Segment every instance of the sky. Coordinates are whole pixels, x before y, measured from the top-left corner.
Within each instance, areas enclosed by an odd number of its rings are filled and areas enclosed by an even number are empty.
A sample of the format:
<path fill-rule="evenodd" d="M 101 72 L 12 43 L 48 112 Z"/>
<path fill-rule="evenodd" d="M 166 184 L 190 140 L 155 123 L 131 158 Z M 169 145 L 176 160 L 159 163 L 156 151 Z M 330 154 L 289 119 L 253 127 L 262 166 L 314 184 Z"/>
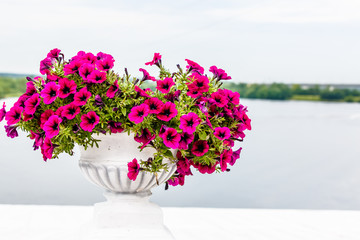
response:
<path fill-rule="evenodd" d="M 160 0 L 148 1 L 144 0 L 124 1 L 106 0 L 102 1 L 86 0 L 64 0 L 60 1 L 42 0 L 1 0 L 0 5 L 0 72 L 34 74 L 39 74 L 39 63 L 52 48 L 60 48 L 68 60 L 80 50 L 96 53 L 101 51 L 113 55 L 116 61 L 115 71 L 122 74 L 126 66 L 132 75 L 139 76 L 139 68 L 145 68 L 154 74 L 156 69 L 145 67 L 144 63 L 151 60 L 154 52 L 161 53 L 164 65 L 171 70 L 176 70 L 176 64 L 186 67 L 185 58 L 199 63 L 206 69 L 213 65 L 224 69 L 236 82 L 257 83 L 282 82 L 289 83 L 360 83 L 360 0 L 224 0 L 220 1 L 186 0 L 178 1 Z"/>

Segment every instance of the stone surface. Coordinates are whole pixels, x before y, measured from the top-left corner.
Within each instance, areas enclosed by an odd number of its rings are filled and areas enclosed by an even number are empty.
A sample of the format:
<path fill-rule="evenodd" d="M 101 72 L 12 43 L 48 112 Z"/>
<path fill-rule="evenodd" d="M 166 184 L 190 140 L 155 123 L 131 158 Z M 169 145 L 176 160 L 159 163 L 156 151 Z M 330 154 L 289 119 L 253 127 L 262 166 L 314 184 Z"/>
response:
<path fill-rule="evenodd" d="M 360 211 L 314 210 L 287 210 L 265 209 L 220 209 L 198 208 L 162 208 L 164 215 L 165 224 L 177 240 L 205 239 L 264 240 L 356 240 L 360 240 Z M 84 239 L 85 235 L 80 234 L 87 230 L 93 215 L 93 206 L 69 206 L 15 205 L 0 205 L 0 239 L 13 240 L 75 240 Z M 104 239 L 110 239 L 119 232 L 105 231 L 101 233 Z M 151 232 L 142 231 L 141 235 L 150 236 Z M 100 237 L 93 234 L 92 238 Z"/>

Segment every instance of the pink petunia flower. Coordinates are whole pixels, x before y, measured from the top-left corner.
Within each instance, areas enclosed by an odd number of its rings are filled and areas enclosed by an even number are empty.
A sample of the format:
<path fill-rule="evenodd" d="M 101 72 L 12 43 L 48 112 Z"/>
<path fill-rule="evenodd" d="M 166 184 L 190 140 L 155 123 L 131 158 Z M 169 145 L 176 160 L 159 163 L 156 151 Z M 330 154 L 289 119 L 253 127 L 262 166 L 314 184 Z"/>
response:
<path fill-rule="evenodd" d="M 165 94 L 169 92 L 172 86 L 175 85 L 175 84 L 172 78 L 166 78 L 163 80 L 159 80 L 157 81 L 157 85 L 156 89 L 157 89 L 161 92 Z"/>
<path fill-rule="evenodd" d="M 223 172 L 227 170 L 227 164 L 231 162 L 232 155 L 233 153 L 231 149 L 229 150 L 224 150 L 222 154 L 220 156 L 220 163 L 221 171 Z"/>
<path fill-rule="evenodd" d="M 94 128 L 99 122 L 99 116 L 93 111 L 88 112 L 88 113 L 81 116 L 81 120 L 80 127 L 85 131 L 92 132 Z"/>
<path fill-rule="evenodd" d="M 187 61 L 188 65 L 187 64 L 186 69 L 190 72 L 197 72 L 201 74 L 205 73 L 204 72 L 204 68 L 200 66 L 200 65 L 193 61 L 186 59 L 184 60 Z"/>
<path fill-rule="evenodd" d="M 242 123 L 236 125 L 236 128 L 233 128 L 232 131 L 232 136 L 235 138 L 239 138 L 243 139 L 245 137 L 245 133 L 244 132 L 246 129 L 246 125 Z"/>
<path fill-rule="evenodd" d="M 114 59 L 112 55 L 101 52 L 99 52 L 98 54 L 97 52 L 96 58 L 97 56 L 97 60 L 102 60 L 107 58 L 112 59 Z"/>
<path fill-rule="evenodd" d="M 194 141 L 191 152 L 196 156 L 202 156 L 206 153 L 207 153 L 209 149 L 209 145 L 208 145 L 207 141 L 203 140 L 200 140 L 195 142 Z"/>
<path fill-rule="evenodd" d="M 154 56 L 152 61 L 145 63 L 145 65 L 150 65 L 150 66 L 154 65 L 158 65 L 158 67 L 161 63 L 161 57 L 160 53 L 154 53 Z"/>
<path fill-rule="evenodd" d="M 156 138 L 156 135 L 151 133 L 147 128 L 143 129 L 142 130 L 141 135 L 139 135 L 137 134 L 134 138 L 134 140 L 140 143 L 142 143 L 141 149 L 142 149 L 149 144 L 152 140 Z"/>
<path fill-rule="evenodd" d="M 30 139 L 34 139 L 34 143 L 33 146 L 34 150 L 40 149 L 38 148 L 41 147 L 44 141 L 44 134 L 41 134 L 37 132 L 36 133 L 32 131 L 29 132 L 31 132 L 30 137 Z"/>
<path fill-rule="evenodd" d="M 44 125 L 51 116 L 55 115 L 55 112 L 53 110 L 49 109 L 47 110 L 41 114 L 40 119 L 40 126 L 42 129 Z"/>
<path fill-rule="evenodd" d="M 19 126 L 13 125 L 5 125 L 4 127 L 7 134 L 7 137 L 13 138 L 18 137 L 17 127 Z"/>
<path fill-rule="evenodd" d="M 228 127 L 216 127 L 214 133 L 215 137 L 219 139 L 219 140 L 223 140 L 227 139 L 231 137 L 230 130 Z"/>
<path fill-rule="evenodd" d="M 119 90 L 119 85 L 117 81 L 115 81 L 113 85 L 111 85 L 106 93 L 106 96 L 111 99 L 115 97 L 115 95 Z"/>
<path fill-rule="evenodd" d="M 136 106 L 131 109 L 131 111 L 128 116 L 129 120 L 135 123 L 136 124 L 141 123 L 144 119 L 149 114 L 150 110 L 148 105 L 143 103 L 142 105 Z"/>
<path fill-rule="evenodd" d="M 25 108 L 25 101 L 30 98 L 29 97 L 27 94 L 23 94 L 23 96 L 22 94 L 14 104 L 14 106 L 18 107 Z"/>
<path fill-rule="evenodd" d="M 5 118 L 6 112 L 6 108 L 5 110 L 6 106 L 4 101 L 3 103 L 3 106 L 0 110 L 0 122 L 4 120 L 3 119 Z"/>
<path fill-rule="evenodd" d="M 197 163 L 192 165 L 196 168 L 197 168 L 200 173 L 205 174 L 205 173 L 212 174 L 216 169 L 216 165 L 218 164 L 210 165 L 203 165 L 199 163 Z"/>
<path fill-rule="evenodd" d="M 191 166 L 190 162 L 187 158 L 182 156 L 180 151 L 178 151 L 176 155 L 178 160 L 177 163 L 177 172 L 186 176 L 189 175 L 193 175 L 190 168 Z"/>
<path fill-rule="evenodd" d="M 219 69 L 215 66 L 211 66 L 209 70 L 209 71 L 213 73 L 215 78 L 217 78 L 219 80 L 230 80 L 231 78 L 231 77 L 227 75 L 227 74 L 223 69 Z"/>
<path fill-rule="evenodd" d="M 189 144 L 191 144 L 192 143 L 194 139 L 194 135 L 186 132 L 184 132 L 181 134 L 181 138 L 180 140 L 178 149 L 182 149 L 187 150 L 189 146 Z"/>
<path fill-rule="evenodd" d="M 88 100 L 92 95 L 91 92 L 88 91 L 86 87 L 85 87 L 81 89 L 76 93 L 75 92 L 74 99 L 74 103 L 79 106 L 82 106 L 86 104 Z"/>
<path fill-rule="evenodd" d="M 26 92 L 25 94 L 29 96 L 31 96 L 37 92 L 35 86 L 33 82 L 27 82 L 26 84 L 27 88 L 26 86 Z"/>
<path fill-rule="evenodd" d="M 149 80 L 156 81 L 155 77 L 150 76 L 150 74 L 144 69 L 140 68 L 139 71 L 143 72 L 143 76 L 142 81 Z"/>
<path fill-rule="evenodd" d="M 172 186 L 176 186 L 179 185 L 183 186 L 184 185 L 185 175 L 179 173 L 177 176 L 172 178 L 167 181 L 168 184 Z"/>
<path fill-rule="evenodd" d="M 174 101 L 179 101 L 179 97 L 181 92 L 182 91 L 178 90 L 177 91 L 164 95 L 164 98 L 168 100 L 169 101 L 174 103 Z"/>
<path fill-rule="evenodd" d="M 88 76 L 88 79 L 87 77 L 88 82 L 95 83 L 102 83 L 102 82 L 106 81 L 107 77 L 106 79 L 106 73 L 101 71 L 95 70 Z"/>
<path fill-rule="evenodd" d="M 65 98 L 69 96 L 71 94 L 75 94 L 76 92 L 77 85 L 76 85 L 75 81 L 71 80 L 69 80 L 66 78 L 61 78 L 59 81 L 59 97 L 61 98 Z"/>
<path fill-rule="evenodd" d="M 85 53 L 85 54 L 80 57 L 82 58 L 80 58 L 84 65 L 85 64 L 93 64 L 91 65 L 95 64 L 96 60 L 97 62 L 97 57 L 93 54 L 90 52 L 89 53 Z"/>
<path fill-rule="evenodd" d="M 57 81 L 61 78 L 57 75 L 55 74 L 48 74 L 46 78 L 48 82 L 49 81 Z"/>
<path fill-rule="evenodd" d="M 122 123 L 121 122 L 109 121 L 108 124 L 108 128 L 110 129 L 111 133 L 119 133 L 123 132 L 124 128 L 121 127 Z"/>
<path fill-rule="evenodd" d="M 147 92 L 142 89 L 138 86 L 136 85 L 134 89 L 135 91 L 139 93 L 139 95 L 143 97 L 150 98 L 151 96 L 147 94 Z"/>
<path fill-rule="evenodd" d="M 42 145 L 41 146 L 41 152 L 43 155 L 44 162 L 45 161 L 47 161 L 47 159 L 51 159 L 52 157 L 53 152 L 55 147 L 51 141 L 52 140 L 46 137 Z"/>
<path fill-rule="evenodd" d="M 161 108 L 160 111 L 161 112 L 157 114 L 157 118 L 163 121 L 169 122 L 167 121 L 169 121 L 176 116 L 177 116 L 178 112 L 175 104 L 170 102 L 166 102 Z"/>
<path fill-rule="evenodd" d="M 8 125 L 12 125 L 15 124 L 21 120 L 21 116 L 23 111 L 23 108 L 14 105 L 10 110 L 10 111 L 7 112 L 5 116 L 5 120 L 6 120 Z"/>
<path fill-rule="evenodd" d="M 157 98 L 149 98 L 151 99 L 146 99 L 144 103 L 148 105 L 149 107 L 149 114 L 156 114 L 160 113 L 160 110 L 164 103 L 160 100 Z"/>
<path fill-rule="evenodd" d="M 72 102 L 72 103 L 69 104 L 64 106 L 63 110 L 62 108 L 61 116 L 66 118 L 70 120 L 75 118 L 75 116 L 79 114 L 81 110 L 80 111 L 80 107 L 76 104 Z"/>
<path fill-rule="evenodd" d="M 52 49 L 47 55 L 47 57 L 52 58 L 58 58 L 61 51 L 60 49 L 54 48 L 56 49 Z"/>
<path fill-rule="evenodd" d="M 189 90 L 187 93 L 187 95 L 193 98 L 197 98 L 203 95 L 202 94 L 202 93 L 196 90 Z"/>
<path fill-rule="evenodd" d="M 51 58 L 48 57 L 44 59 L 40 62 L 40 73 L 43 75 L 49 74 L 51 73 L 50 69 L 52 68 L 54 62 L 53 61 Z"/>
<path fill-rule="evenodd" d="M 172 128 L 167 128 L 165 132 L 161 136 L 165 145 L 166 146 L 173 149 L 177 149 L 179 145 L 180 139 L 181 141 L 181 136 L 177 131 L 176 129 Z"/>
<path fill-rule="evenodd" d="M 29 115 L 33 115 L 35 113 L 37 108 L 41 101 L 40 96 L 37 92 L 36 94 L 33 94 L 30 98 L 25 101 L 24 106 L 25 104 L 24 112 Z"/>
<path fill-rule="evenodd" d="M 231 160 L 229 163 L 232 167 L 235 163 L 237 159 L 238 160 L 240 157 L 240 155 L 242 148 L 241 146 L 240 148 L 232 153 Z"/>
<path fill-rule="evenodd" d="M 188 88 L 190 91 L 202 93 L 208 92 L 209 88 L 209 78 L 208 80 L 207 76 L 203 76 L 198 74 L 193 74 L 189 77 L 193 77 L 195 79 L 192 83 L 188 84 Z"/>
<path fill-rule="evenodd" d="M 136 158 L 135 158 L 130 162 L 128 164 L 128 173 L 127 175 L 129 179 L 135 181 L 140 170 L 140 165 L 138 163 Z"/>
<path fill-rule="evenodd" d="M 107 57 L 101 60 L 96 61 L 96 66 L 99 70 L 106 71 L 110 70 L 114 66 L 114 62 L 115 60 L 113 58 Z"/>
<path fill-rule="evenodd" d="M 45 136 L 50 139 L 58 135 L 60 130 L 60 124 L 62 121 L 62 120 L 59 116 L 55 115 L 53 115 L 46 121 L 43 127 L 43 129 L 45 132 Z"/>
<path fill-rule="evenodd" d="M 180 119 L 180 124 L 179 128 L 183 130 L 183 131 L 191 134 L 195 132 L 196 131 L 196 127 L 200 124 L 202 120 L 201 119 L 196 113 L 191 112 L 186 115 L 181 116 Z"/>
<path fill-rule="evenodd" d="M 83 78 L 84 82 L 89 82 L 88 79 L 89 75 L 95 70 L 95 68 L 92 64 L 86 63 L 85 63 L 80 67 L 79 71 L 79 75 Z"/>
<path fill-rule="evenodd" d="M 79 69 L 80 69 L 82 65 L 83 64 L 79 61 L 74 60 L 72 61 L 68 64 L 64 65 L 64 75 L 66 76 L 72 74 L 78 73 Z"/>
<path fill-rule="evenodd" d="M 232 92 L 231 90 L 225 89 L 223 90 L 225 94 L 227 97 L 229 103 L 231 103 L 236 106 L 240 103 L 240 94 L 237 92 Z"/>
<path fill-rule="evenodd" d="M 54 82 L 50 82 L 46 84 L 44 88 L 41 92 L 41 97 L 43 98 L 43 102 L 46 104 L 50 104 L 55 101 L 59 94 L 59 85 L 58 85 Z"/>
<path fill-rule="evenodd" d="M 211 94 L 211 98 L 210 101 L 209 99 L 210 103 L 214 104 L 218 107 L 224 107 L 228 102 L 227 97 L 222 94 L 219 92 L 215 92 Z"/>

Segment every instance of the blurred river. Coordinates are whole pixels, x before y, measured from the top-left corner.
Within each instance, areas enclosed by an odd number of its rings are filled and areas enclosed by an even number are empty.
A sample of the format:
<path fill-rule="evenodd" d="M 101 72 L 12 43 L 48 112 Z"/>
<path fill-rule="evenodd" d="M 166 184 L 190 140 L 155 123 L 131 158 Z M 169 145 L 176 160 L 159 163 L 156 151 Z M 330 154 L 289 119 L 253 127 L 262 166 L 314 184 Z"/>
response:
<path fill-rule="evenodd" d="M 242 104 L 247 105 L 252 122 L 253 130 L 246 133 L 241 157 L 230 172 L 210 175 L 195 174 L 187 179 L 184 187 L 171 187 L 167 192 L 162 185 L 153 191 L 152 201 L 164 206 L 239 208 L 296 208 L 319 209 L 360 209 L 360 104 L 352 103 L 335 103 L 288 101 L 271 101 L 242 99 Z M 32 142 L 21 132 L 19 138 L 13 139 L 7 138 L 2 122 L 0 128 L 0 203 L 17 204 L 70 204 L 88 205 L 103 201 L 102 190 L 88 182 L 82 175 L 77 165 L 78 153 L 73 158 L 63 154 L 60 159 L 43 162 L 40 152 L 32 150 Z M 8 108 L 15 99 L 6 99 Z"/>

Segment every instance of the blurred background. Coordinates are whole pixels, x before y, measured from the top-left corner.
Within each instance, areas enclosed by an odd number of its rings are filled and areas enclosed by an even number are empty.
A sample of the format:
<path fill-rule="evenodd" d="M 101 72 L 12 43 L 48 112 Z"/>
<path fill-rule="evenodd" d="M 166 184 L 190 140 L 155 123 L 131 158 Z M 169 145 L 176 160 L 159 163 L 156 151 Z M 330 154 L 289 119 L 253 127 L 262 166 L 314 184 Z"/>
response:
<path fill-rule="evenodd" d="M 154 190 L 152 200 L 162 206 L 187 207 L 339 209 L 360 210 L 360 70 L 359 66 L 360 52 L 360 2 L 353 0 L 278 0 L 170 1 L 117 1 L 67 0 L 59 1 L 31 0 L 1 0 L 0 5 L 2 12 L 0 16 L 0 104 L 6 101 L 8 108 L 25 89 L 26 75 L 39 75 L 39 63 L 51 49 L 59 47 L 68 59 L 81 50 L 96 53 L 100 51 L 113 55 L 116 60 L 114 70 L 122 74 L 126 66 L 133 75 L 142 75 L 137 71 L 141 67 L 155 74 L 156 68 L 145 67 L 144 63 L 152 60 L 154 51 L 162 54 L 163 64 L 171 70 L 176 70 L 176 64 L 186 67 L 184 59 L 191 59 L 207 69 L 213 65 L 223 68 L 233 78 L 225 86 L 241 93 L 241 104 L 248 106 L 253 128 L 239 146 L 243 147 L 242 155 L 230 172 L 208 175 L 197 173 L 186 179 L 185 186 L 172 187 L 165 192 L 163 185 Z M 104 200 L 101 189 L 86 181 L 78 167 L 78 150 L 74 156 L 61 155 L 60 159 L 43 162 L 40 152 L 32 152 L 32 143 L 23 132 L 17 139 L 7 138 L 1 121 L 0 129 L 0 204 L 49 204 L 90 205 Z"/>

